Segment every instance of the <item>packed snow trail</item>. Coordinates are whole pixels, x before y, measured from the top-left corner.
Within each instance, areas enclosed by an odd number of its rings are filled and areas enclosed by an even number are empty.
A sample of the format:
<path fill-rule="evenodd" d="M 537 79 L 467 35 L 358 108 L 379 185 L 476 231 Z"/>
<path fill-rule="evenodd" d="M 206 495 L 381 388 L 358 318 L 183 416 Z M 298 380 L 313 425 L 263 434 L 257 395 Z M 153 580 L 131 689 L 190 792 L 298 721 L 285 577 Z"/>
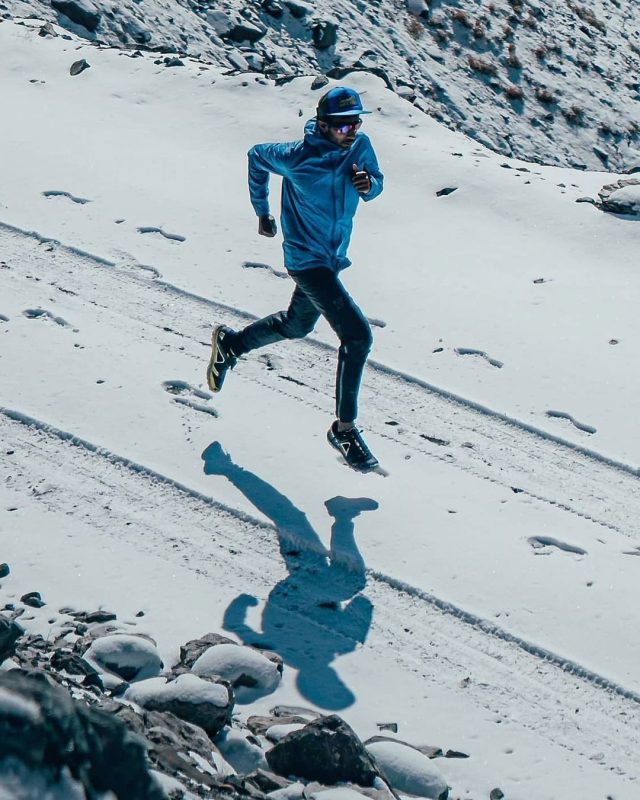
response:
<path fill-rule="evenodd" d="M 542 748 L 550 742 L 567 754 L 561 757 L 592 762 L 621 779 L 623 787 L 635 781 L 640 747 L 640 696 L 620 686 L 607 687 L 607 682 L 573 664 L 546 657 L 544 652 L 497 634 L 497 628 L 460 615 L 409 587 L 402 591 L 384 576 L 361 571 L 352 564 L 337 564 L 328 581 L 326 571 L 319 570 L 318 554 L 299 548 L 281 532 L 129 460 L 68 434 L 4 409 L 0 415 L 0 435 L 6 455 L 0 462 L 0 483 L 16 497 L 37 502 L 51 517 L 84 519 L 116 548 L 119 541 L 135 545 L 142 555 L 153 552 L 209 579 L 213 585 L 234 589 L 239 582 L 272 607 L 271 613 L 286 621 L 287 632 L 298 631 L 284 660 L 302 670 L 312 670 L 327 654 L 348 653 L 360 644 L 382 671 L 419 676 L 425 686 L 462 694 L 470 707 L 535 737 Z M 357 599 L 348 624 L 337 624 L 336 608 L 330 603 L 335 595 Z M 273 591 L 285 585 L 292 589 L 296 592 Z M 283 561 L 288 562 L 291 574 L 286 578 Z"/>
<path fill-rule="evenodd" d="M 385 428 L 367 427 L 408 451 L 449 463 L 468 473 L 524 495 L 633 538 L 640 532 L 640 500 L 638 469 L 481 406 L 471 400 L 452 395 L 422 381 L 371 361 L 364 375 L 361 405 L 370 411 L 366 418 L 387 417 Z M 154 268 L 137 264 L 119 265 L 33 234 L 0 224 L 0 238 L 4 261 L 2 277 L 21 282 L 36 277 L 62 292 L 73 293 L 86 302 L 103 308 L 108 298 L 117 298 L 117 314 L 150 326 L 161 345 L 177 340 L 186 357 L 206 363 L 211 325 L 222 320 L 232 327 L 241 327 L 254 318 L 247 312 L 192 294 L 161 280 Z M 331 415 L 333 411 L 333 386 L 335 358 L 334 348 L 309 338 L 287 350 L 286 370 L 262 350 L 245 359 L 232 378 L 262 385 Z"/>

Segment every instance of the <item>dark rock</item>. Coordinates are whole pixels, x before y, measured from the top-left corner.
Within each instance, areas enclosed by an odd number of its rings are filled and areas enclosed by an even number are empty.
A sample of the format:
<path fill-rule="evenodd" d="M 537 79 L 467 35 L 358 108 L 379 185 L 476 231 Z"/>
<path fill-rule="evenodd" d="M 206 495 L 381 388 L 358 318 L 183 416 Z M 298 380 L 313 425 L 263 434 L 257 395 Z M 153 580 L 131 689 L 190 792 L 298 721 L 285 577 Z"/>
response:
<path fill-rule="evenodd" d="M 78 75 L 90 67 L 90 65 L 84 58 L 73 63 L 70 68 L 70 75 L 74 76 Z"/>
<path fill-rule="evenodd" d="M 464 759 L 469 758 L 469 755 L 461 751 L 454 750 L 448 749 L 445 754 L 444 753 L 445 758 Z"/>
<path fill-rule="evenodd" d="M 584 197 L 580 197 L 576 199 L 575 203 L 588 203 L 594 205 L 596 204 L 596 200 L 594 198 L 585 196 Z"/>
<path fill-rule="evenodd" d="M 184 62 L 180 59 L 176 57 L 172 58 L 167 58 L 164 59 L 165 66 L 170 67 L 181 67 L 185 66 Z"/>
<path fill-rule="evenodd" d="M 117 619 L 116 613 L 100 610 L 86 613 L 84 612 L 73 614 L 74 618 L 77 620 L 88 624 L 93 623 L 106 623 Z"/>
<path fill-rule="evenodd" d="M 40 608 L 46 605 L 42 599 L 40 593 L 35 591 L 24 594 L 19 600 L 26 605 L 35 608 Z"/>
<path fill-rule="evenodd" d="M 317 75 L 314 79 L 311 85 L 311 90 L 317 90 L 324 87 L 329 83 L 329 79 L 324 75 Z"/>
<path fill-rule="evenodd" d="M 436 192 L 436 196 L 440 197 L 441 196 L 446 196 L 456 191 L 458 187 L 446 187 Z"/>
<path fill-rule="evenodd" d="M 44 37 L 49 36 L 54 37 L 58 36 L 53 26 L 50 22 L 46 22 L 40 29 L 38 33 L 39 37 Z"/>
<path fill-rule="evenodd" d="M 283 6 L 276 0 L 264 0 L 261 4 L 262 9 L 268 14 L 273 17 L 278 19 L 282 17 L 284 13 Z"/>
<path fill-rule="evenodd" d="M 70 19 L 71 21 L 81 25 L 91 32 L 95 30 L 99 24 L 101 15 L 95 5 L 89 0 L 51 0 L 51 5 Z"/>
<path fill-rule="evenodd" d="M 496 788 L 492 789 L 490 793 L 490 800 L 503 800 L 504 796 L 505 796 L 502 790 L 501 789 L 496 787 Z"/>
<path fill-rule="evenodd" d="M 313 43 L 319 49 L 327 49 L 335 46 L 337 42 L 337 26 L 333 23 L 329 21 L 322 21 L 313 25 L 312 29 Z"/>
<path fill-rule="evenodd" d="M 9 575 L 11 570 L 10 569 L 9 565 L 6 563 L 1 563 L 0 566 L 0 578 L 4 578 L 8 576 Z"/>
<path fill-rule="evenodd" d="M 17 640 L 24 635 L 24 629 L 19 625 L 3 615 L 0 615 L 0 663 L 14 654 Z"/>
<path fill-rule="evenodd" d="M 202 637 L 189 641 L 184 645 L 180 647 L 180 664 L 186 668 L 190 669 L 198 658 L 207 650 L 211 647 L 220 644 L 236 644 L 231 639 L 216 633 L 207 633 Z"/>
<path fill-rule="evenodd" d="M 73 700 L 66 690 L 52 685 L 44 673 L 26 673 L 17 669 L 0 675 L 0 688 L 16 698 L 15 706 L 5 705 L 0 722 L 0 751 L 5 757 L 11 756 L 25 764 L 29 769 L 48 772 L 55 776 L 62 769 L 68 769 L 73 778 L 81 782 L 87 796 L 93 797 L 111 791 L 118 799 L 133 798 L 140 800 L 161 800 L 165 796 L 148 771 L 143 743 L 132 736 L 124 724 L 113 715 Z"/>
<path fill-rule="evenodd" d="M 271 770 L 284 777 L 292 775 L 309 780 L 315 780 L 327 785 L 331 785 L 342 782 L 350 782 L 365 786 L 372 786 L 375 778 L 381 776 L 373 760 L 349 725 L 336 715 L 331 715 L 313 721 L 300 730 L 290 733 L 265 754 Z"/>
<path fill-rule="evenodd" d="M 85 676 L 94 675 L 98 675 L 97 670 L 86 661 L 69 650 L 59 649 L 53 653 L 50 663 L 52 668 L 58 671 L 63 671 L 73 675 L 80 675 Z"/>
<path fill-rule="evenodd" d="M 258 788 L 261 792 L 267 793 L 285 788 L 290 785 L 291 782 L 284 778 L 273 773 L 258 769 L 246 776 L 246 780 L 250 782 Z"/>

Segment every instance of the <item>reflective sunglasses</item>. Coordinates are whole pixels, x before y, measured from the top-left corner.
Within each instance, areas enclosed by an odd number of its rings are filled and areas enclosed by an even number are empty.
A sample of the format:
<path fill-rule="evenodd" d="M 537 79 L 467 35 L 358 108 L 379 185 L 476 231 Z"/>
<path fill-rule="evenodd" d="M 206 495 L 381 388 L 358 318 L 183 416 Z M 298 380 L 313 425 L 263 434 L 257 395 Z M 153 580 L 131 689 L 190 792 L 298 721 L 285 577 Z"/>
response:
<path fill-rule="evenodd" d="M 345 135 L 350 132 L 358 130 L 362 124 L 362 120 L 358 119 L 357 121 L 349 123 L 339 124 L 334 124 L 330 123 L 330 127 L 334 130 L 343 135 Z"/>

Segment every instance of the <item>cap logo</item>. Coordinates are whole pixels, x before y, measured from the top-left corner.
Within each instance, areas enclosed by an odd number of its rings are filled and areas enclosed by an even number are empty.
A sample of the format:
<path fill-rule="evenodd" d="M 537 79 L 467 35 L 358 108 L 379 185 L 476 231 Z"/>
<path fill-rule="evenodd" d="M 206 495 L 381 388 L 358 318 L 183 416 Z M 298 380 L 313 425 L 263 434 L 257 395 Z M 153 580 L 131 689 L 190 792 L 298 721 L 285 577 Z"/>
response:
<path fill-rule="evenodd" d="M 343 97 L 339 99 L 338 104 L 340 108 L 344 107 L 357 105 L 356 97 L 352 96 L 346 96 L 348 97 Z"/>

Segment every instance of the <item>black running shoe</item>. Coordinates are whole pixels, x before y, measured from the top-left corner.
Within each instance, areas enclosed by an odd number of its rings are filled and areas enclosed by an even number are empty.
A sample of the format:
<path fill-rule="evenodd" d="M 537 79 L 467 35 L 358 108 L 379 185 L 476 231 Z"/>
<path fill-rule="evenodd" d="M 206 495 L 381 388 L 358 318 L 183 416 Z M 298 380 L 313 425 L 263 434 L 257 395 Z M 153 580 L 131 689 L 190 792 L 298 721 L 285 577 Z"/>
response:
<path fill-rule="evenodd" d="M 364 441 L 360 433 L 356 427 L 343 431 L 338 431 L 338 424 L 335 420 L 327 434 L 327 438 L 329 442 L 343 457 L 348 465 L 357 471 L 368 472 L 375 469 L 379 466 L 379 462 L 373 455 Z"/>
<path fill-rule="evenodd" d="M 237 358 L 234 354 L 230 346 L 226 341 L 230 335 L 234 334 L 233 330 L 223 325 L 220 325 L 214 329 L 212 336 L 212 350 L 210 360 L 207 369 L 207 383 L 212 392 L 220 392 L 228 369 L 233 368 L 237 362 Z"/>

